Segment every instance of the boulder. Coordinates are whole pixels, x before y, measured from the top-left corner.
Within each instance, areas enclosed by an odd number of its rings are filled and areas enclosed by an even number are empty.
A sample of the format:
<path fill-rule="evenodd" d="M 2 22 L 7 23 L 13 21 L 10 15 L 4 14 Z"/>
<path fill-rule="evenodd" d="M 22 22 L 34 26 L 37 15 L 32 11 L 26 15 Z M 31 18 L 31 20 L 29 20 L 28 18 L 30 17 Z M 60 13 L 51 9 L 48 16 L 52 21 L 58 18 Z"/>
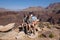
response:
<path fill-rule="evenodd" d="M 3 31 L 1 32 L 7 31 L 13 28 L 15 24 L 16 23 L 10 23 L 4 26 L 2 25 L 0 25 L 0 31 Z"/>
<path fill-rule="evenodd" d="M 60 26 L 57 25 L 53 26 L 57 29 L 60 29 Z"/>

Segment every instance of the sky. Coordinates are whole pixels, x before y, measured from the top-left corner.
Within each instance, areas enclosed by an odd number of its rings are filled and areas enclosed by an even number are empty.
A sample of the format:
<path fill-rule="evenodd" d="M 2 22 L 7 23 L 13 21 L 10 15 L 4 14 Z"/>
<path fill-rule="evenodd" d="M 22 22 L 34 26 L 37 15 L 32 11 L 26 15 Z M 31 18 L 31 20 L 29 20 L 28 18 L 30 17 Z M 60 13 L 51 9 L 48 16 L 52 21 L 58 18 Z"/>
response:
<path fill-rule="evenodd" d="M 38 7 L 36 6 L 46 7 L 50 4 L 53 3 L 60 2 L 60 0 L 0 0 L 0 8 L 4 8 L 14 10 L 20 9 L 24 9 L 29 7 L 33 7 L 35 6 Z"/>

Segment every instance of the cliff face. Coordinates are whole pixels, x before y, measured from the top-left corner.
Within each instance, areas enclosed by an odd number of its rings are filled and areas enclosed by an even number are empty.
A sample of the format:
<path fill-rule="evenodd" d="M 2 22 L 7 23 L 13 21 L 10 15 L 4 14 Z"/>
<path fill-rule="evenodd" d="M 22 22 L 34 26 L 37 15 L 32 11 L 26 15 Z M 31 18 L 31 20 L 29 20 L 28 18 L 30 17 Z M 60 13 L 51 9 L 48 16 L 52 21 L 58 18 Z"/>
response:
<path fill-rule="evenodd" d="M 60 3 L 53 3 L 55 4 L 51 4 L 47 7 L 47 11 L 49 12 L 47 12 L 51 19 L 52 18 L 54 21 L 54 23 L 60 23 L 59 21 L 60 19 Z"/>
<path fill-rule="evenodd" d="M 47 21 L 52 23 L 56 23 L 54 24 L 59 23 L 60 23 L 60 3 L 53 3 L 55 4 L 50 4 L 47 8 L 43 8 L 39 6 L 40 7 L 31 7 L 24 9 L 20 11 L 9 11 L 3 8 L 0 8 L 0 25 L 4 25 L 12 22 L 16 22 L 17 24 L 21 24 L 24 17 L 24 15 L 28 15 L 29 12 L 33 12 L 41 21 Z"/>

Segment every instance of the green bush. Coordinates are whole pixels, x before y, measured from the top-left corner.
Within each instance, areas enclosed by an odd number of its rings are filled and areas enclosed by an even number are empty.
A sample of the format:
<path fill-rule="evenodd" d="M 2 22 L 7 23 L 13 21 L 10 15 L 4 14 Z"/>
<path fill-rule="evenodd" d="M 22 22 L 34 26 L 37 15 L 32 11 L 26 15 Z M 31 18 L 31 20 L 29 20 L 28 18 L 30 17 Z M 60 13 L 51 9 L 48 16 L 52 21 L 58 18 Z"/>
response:
<path fill-rule="evenodd" d="M 52 33 L 48 36 L 51 38 L 55 37 L 54 36 Z"/>

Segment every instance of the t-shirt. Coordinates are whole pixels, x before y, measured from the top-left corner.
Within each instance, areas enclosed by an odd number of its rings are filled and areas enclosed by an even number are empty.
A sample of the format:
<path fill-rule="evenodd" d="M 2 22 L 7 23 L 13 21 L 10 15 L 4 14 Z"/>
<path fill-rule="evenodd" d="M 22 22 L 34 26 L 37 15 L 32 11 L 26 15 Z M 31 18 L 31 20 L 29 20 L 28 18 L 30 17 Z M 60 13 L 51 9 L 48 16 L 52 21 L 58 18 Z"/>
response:
<path fill-rule="evenodd" d="M 29 22 L 32 23 L 32 22 L 37 20 L 37 17 L 35 16 L 31 16 L 33 17 L 29 18 Z"/>

